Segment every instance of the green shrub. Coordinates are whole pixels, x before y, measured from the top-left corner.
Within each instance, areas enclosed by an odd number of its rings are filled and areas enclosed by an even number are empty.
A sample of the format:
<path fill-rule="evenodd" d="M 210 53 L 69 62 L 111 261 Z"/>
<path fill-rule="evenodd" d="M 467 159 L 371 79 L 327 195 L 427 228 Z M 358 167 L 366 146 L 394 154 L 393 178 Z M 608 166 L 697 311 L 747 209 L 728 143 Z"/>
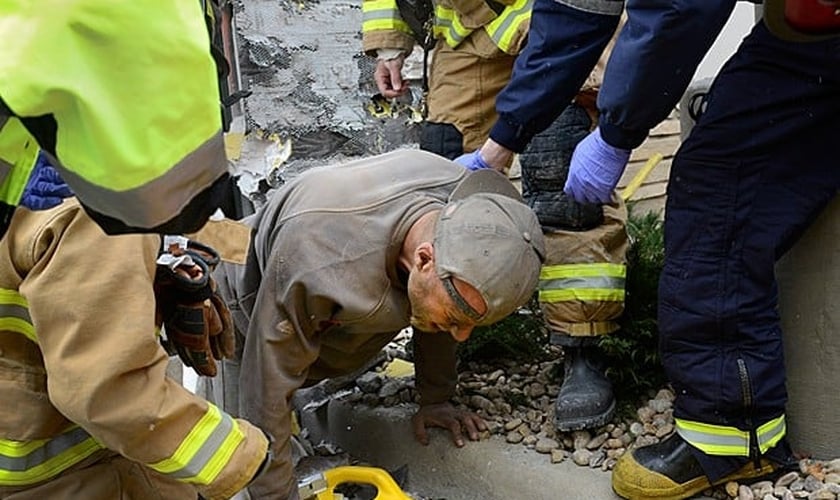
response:
<path fill-rule="evenodd" d="M 546 349 L 548 345 L 548 331 L 542 318 L 536 296 L 519 311 L 509 316 L 496 324 L 485 327 L 478 327 L 472 333 L 468 341 L 459 345 L 459 359 L 464 362 L 475 361 L 507 360 L 532 362 L 543 359 L 546 355 Z"/>
<path fill-rule="evenodd" d="M 627 227 L 631 243 L 628 247 L 625 310 L 620 322 L 621 329 L 616 333 L 602 337 L 599 344 L 604 353 L 608 376 L 614 384 L 619 405 L 634 412 L 639 399 L 662 387 L 666 381 L 658 353 L 657 304 L 658 280 L 664 258 L 663 227 L 659 215 L 651 212 L 636 216 L 631 207 Z M 535 296 L 524 309 L 492 326 L 476 328 L 468 341 L 459 345 L 459 359 L 464 362 L 475 361 L 509 360 L 533 362 L 548 359 L 549 334 Z M 557 367 L 557 378 L 561 378 L 562 366 L 561 362 Z"/>
<path fill-rule="evenodd" d="M 661 388 L 666 381 L 658 350 L 657 302 L 658 292 L 658 281 L 664 259 L 663 224 L 658 213 L 650 212 L 636 216 L 631 207 L 627 227 L 630 243 L 627 255 L 627 266 L 625 310 L 620 322 L 621 329 L 616 333 L 602 337 L 600 345 L 606 357 L 607 374 L 613 383 L 620 403 L 635 404 L 639 398 L 654 390 Z"/>

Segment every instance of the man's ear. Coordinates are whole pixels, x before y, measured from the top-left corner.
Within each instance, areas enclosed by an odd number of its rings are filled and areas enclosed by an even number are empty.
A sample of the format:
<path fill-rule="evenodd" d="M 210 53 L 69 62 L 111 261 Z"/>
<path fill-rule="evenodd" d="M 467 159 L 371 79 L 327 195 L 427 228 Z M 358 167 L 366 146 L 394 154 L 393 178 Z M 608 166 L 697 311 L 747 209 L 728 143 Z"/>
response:
<path fill-rule="evenodd" d="M 415 258 L 415 267 L 419 270 L 424 270 L 428 266 L 434 267 L 434 248 L 431 242 L 421 242 L 415 250 L 414 254 Z"/>

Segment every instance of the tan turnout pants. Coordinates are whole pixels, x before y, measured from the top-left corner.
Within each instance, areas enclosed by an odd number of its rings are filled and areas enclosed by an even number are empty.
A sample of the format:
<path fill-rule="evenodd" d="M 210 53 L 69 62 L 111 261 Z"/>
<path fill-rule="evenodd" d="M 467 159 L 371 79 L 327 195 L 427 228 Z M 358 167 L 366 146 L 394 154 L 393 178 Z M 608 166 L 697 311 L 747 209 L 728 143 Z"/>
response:
<path fill-rule="evenodd" d="M 509 81 L 512 71 L 515 57 L 507 54 L 498 49 L 483 29 L 475 31 L 455 49 L 451 48 L 442 40 L 438 40 L 430 66 L 427 121 L 453 124 L 463 135 L 464 152 L 470 152 L 479 148 L 488 137 L 490 129 L 496 120 L 495 101 L 498 94 Z"/>

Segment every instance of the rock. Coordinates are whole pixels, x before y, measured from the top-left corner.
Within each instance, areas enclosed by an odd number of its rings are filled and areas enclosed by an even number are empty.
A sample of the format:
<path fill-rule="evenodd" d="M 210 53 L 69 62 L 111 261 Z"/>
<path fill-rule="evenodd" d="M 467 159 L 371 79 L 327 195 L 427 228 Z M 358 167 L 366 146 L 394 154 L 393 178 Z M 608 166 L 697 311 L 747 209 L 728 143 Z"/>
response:
<path fill-rule="evenodd" d="M 506 431 L 510 431 L 515 429 L 520 426 L 523 422 L 521 418 L 515 418 L 505 423 L 504 427 Z"/>
<path fill-rule="evenodd" d="M 584 448 L 585 449 L 576 449 L 572 454 L 572 459 L 575 464 L 582 466 L 588 466 L 590 459 L 592 455 L 592 452 Z"/>
<path fill-rule="evenodd" d="M 567 452 L 563 449 L 555 448 L 550 451 L 551 463 L 555 464 L 563 462 L 567 456 Z"/>
<path fill-rule="evenodd" d="M 546 454 L 551 452 L 554 449 L 558 448 L 559 444 L 555 440 L 548 438 L 541 438 L 536 442 L 535 447 L 535 451 Z"/>
<path fill-rule="evenodd" d="M 356 384 L 363 393 L 375 393 L 382 387 L 382 380 L 380 376 L 373 372 L 366 372 L 356 379 Z"/>
<path fill-rule="evenodd" d="M 378 394 L 380 398 L 387 398 L 395 395 L 399 392 L 402 387 L 402 383 L 397 380 L 393 379 L 387 379 L 382 385 L 380 389 Z"/>
<path fill-rule="evenodd" d="M 737 497 L 738 493 L 739 486 L 737 482 L 733 481 L 728 481 L 725 485 L 724 489 L 729 497 L 733 498 Z"/>
<path fill-rule="evenodd" d="M 597 435 L 590 440 L 585 446 L 587 449 L 594 450 L 600 448 L 606 441 L 609 435 L 606 432 L 601 434 Z"/>
<path fill-rule="evenodd" d="M 752 490 L 749 486 L 744 485 L 740 485 L 738 489 L 738 500 L 754 500 L 755 496 Z"/>
<path fill-rule="evenodd" d="M 506 436 L 506 442 L 516 444 L 516 443 L 520 443 L 523 439 L 524 436 L 521 433 L 517 432 L 509 432 Z"/>

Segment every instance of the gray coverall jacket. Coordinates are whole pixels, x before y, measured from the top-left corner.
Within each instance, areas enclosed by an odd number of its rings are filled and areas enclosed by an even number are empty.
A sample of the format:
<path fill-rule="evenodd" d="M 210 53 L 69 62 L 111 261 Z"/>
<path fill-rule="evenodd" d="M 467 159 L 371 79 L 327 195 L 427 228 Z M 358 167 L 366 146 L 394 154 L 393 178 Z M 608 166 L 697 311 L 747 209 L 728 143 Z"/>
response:
<path fill-rule="evenodd" d="M 404 239 L 412 224 L 429 211 L 442 208 L 449 194 L 468 171 L 437 155 L 417 150 L 404 150 L 331 167 L 316 168 L 302 174 L 278 190 L 263 209 L 246 221 L 253 229 L 245 266 L 224 262 L 215 273 L 221 292 L 232 309 L 240 348 L 239 409 L 226 408 L 247 418 L 274 437 L 274 461 L 270 471 L 249 487 L 252 497 L 262 499 L 297 498 L 290 446 L 290 399 L 296 389 L 319 380 L 351 372 L 371 358 L 409 324 L 410 308 L 406 287 L 407 276 L 396 264 Z M 415 336 L 416 381 L 423 405 L 445 401 L 453 395 L 456 381 L 454 340 L 446 333 L 422 333 Z"/>

